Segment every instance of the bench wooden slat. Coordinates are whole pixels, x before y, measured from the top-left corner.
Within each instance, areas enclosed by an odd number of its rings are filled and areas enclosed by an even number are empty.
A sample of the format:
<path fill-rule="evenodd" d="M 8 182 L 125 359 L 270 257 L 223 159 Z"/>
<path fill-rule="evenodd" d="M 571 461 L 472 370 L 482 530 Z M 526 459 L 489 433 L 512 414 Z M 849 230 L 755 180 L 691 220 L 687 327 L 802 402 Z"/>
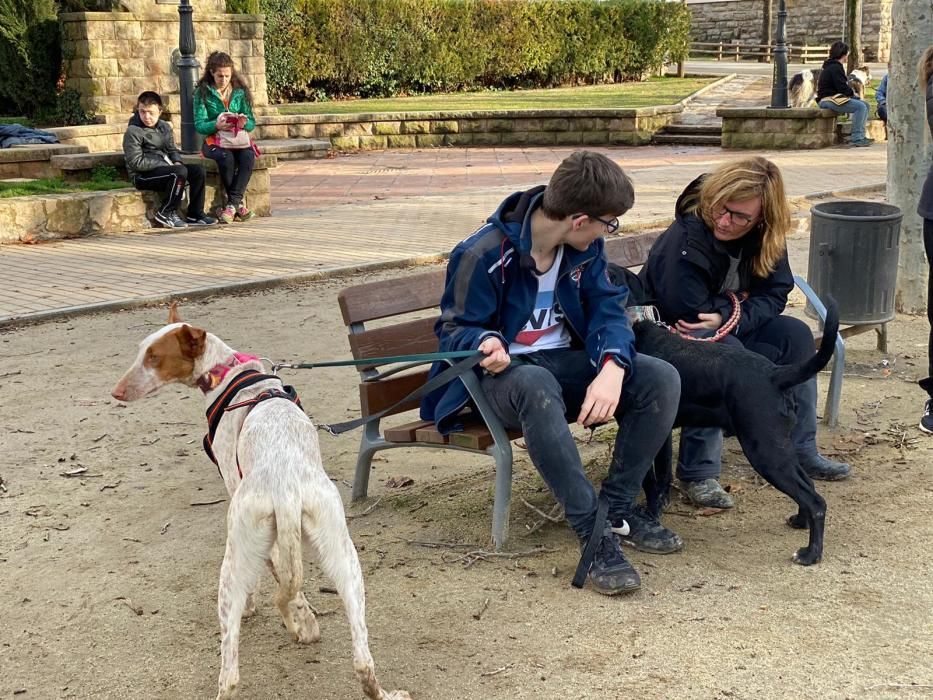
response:
<path fill-rule="evenodd" d="M 428 369 L 407 374 L 396 375 L 376 382 L 360 382 L 359 389 L 362 415 L 368 416 L 387 408 L 421 386 L 427 381 Z M 417 408 L 419 404 L 419 399 L 414 399 L 398 407 L 387 415 L 392 415 Z"/>
<path fill-rule="evenodd" d="M 629 235 L 606 239 L 606 251 L 607 257 L 610 261 L 623 267 L 642 266 L 647 259 L 649 251 L 652 245 L 660 236 L 663 231 L 652 231 L 635 235 Z"/>
<path fill-rule="evenodd" d="M 432 423 L 425 427 L 415 431 L 415 437 L 418 442 L 443 445 L 444 444 L 448 444 L 448 436 L 441 435 L 437 430 L 433 423 Z"/>
<path fill-rule="evenodd" d="M 388 428 L 383 431 L 383 436 L 387 441 L 395 443 L 410 443 L 416 441 L 416 431 L 433 425 L 434 422 L 419 420 Z"/>
<path fill-rule="evenodd" d="M 349 334 L 348 339 L 353 358 L 380 357 L 435 352 L 438 347 L 438 340 L 433 330 L 436 317 L 432 317 Z M 361 371 L 370 368 L 366 366 L 360 366 Z"/>
<path fill-rule="evenodd" d="M 358 285 L 342 290 L 338 295 L 338 302 L 346 325 L 364 322 L 430 308 L 437 308 L 443 292 L 446 270 L 438 270 L 413 276 L 402 279 L 390 279 Z"/>

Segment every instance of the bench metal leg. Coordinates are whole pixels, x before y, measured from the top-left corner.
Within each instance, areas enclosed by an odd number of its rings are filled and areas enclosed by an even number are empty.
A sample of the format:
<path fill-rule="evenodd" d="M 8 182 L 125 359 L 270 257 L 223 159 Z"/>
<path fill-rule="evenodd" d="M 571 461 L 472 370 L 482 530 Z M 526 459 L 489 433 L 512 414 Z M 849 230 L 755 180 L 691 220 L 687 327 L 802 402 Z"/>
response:
<path fill-rule="evenodd" d="M 823 421 L 830 427 L 835 427 L 838 423 L 839 411 L 845 362 L 845 345 L 843 337 L 840 332 L 836 337 L 830 381 Z M 810 285 L 802 277 L 794 275 L 794 280 L 814 309 L 820 320 L 821 328 L 825 322 L 827 312 L 824 305 Z"/>
<path fill-rule="evenodd" d="M 876 328 L 877 340 L 877 349 L 883 353 L 888 353 L 887 340 L 887 323 L 881 323 L 879 327 Z"/>
<path fill-rule="evenodd" d="M 381 436 L 379 430 L 379 421 L 374 421 L 364 426 L 360 445 L 351 497 L 353 501 L 361 500 L 367 497 L 370 472 L 373 455 L 387 444 Z"/>
<path fill-rule="evenodd" d="M 503 548 L 508 538 L 512 480 L 512 453 L 511 444 L 506 431 L 498 416 L 492 411 L 480 387 L 479 381 L 474 373 L 465 373 L 461 378 L 494 440 L 494 444 L 488 450 L 495 460 L 496 466 L 495 490 L 493 510 L 492 536 L 495 549 L 499 551 Z"/>

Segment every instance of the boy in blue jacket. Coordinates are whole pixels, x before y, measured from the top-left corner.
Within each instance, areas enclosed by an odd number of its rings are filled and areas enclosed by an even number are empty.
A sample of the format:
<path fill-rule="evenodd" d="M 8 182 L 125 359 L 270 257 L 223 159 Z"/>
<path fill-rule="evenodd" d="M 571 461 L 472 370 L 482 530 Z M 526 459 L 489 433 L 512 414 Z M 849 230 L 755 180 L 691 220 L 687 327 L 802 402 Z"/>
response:
<path fill-rule="evenodd" d="M 644 551 L 664 554 L 682 548 L 682 540 L 634 503 L 649 467 L 671 430 L 679 402 L 680 376 L 667 362 L 635 353 L 633 333 L 625 312 L 627 289 L 613 285 L 608 279 L 604 236 L 618 231 L 619 219 L 635 201 L 632 183 L 619 165 L 599 153 L 579 151 L 562 161 L 547 185 L 510 195 L 480 229 L 459 244 L 451 253 L 436 331 L 442 351 L 477 349 L 485 353 L 481 386 L 494 411 L 508 428 L 522 430 L 530 457 L 565 512 L 568 521 L 584 547 L 593 537 L 596 550 L 588 578 L 598 592 L 611 595 L 639 588 L 640 577 L 622 552 L 619 539 Z M 619 426 L 609 470 L 600 495 L 609 503 L 605 527 L 597 527 L 597 493 L 587 478 L 567 421 L 589 427 L 615 418 Z M 421 417 L 435 422 L 442 434 L 460 429 L 458 417 L 469 397 L 461 381 L 455 381 L 424 397 Z"/>

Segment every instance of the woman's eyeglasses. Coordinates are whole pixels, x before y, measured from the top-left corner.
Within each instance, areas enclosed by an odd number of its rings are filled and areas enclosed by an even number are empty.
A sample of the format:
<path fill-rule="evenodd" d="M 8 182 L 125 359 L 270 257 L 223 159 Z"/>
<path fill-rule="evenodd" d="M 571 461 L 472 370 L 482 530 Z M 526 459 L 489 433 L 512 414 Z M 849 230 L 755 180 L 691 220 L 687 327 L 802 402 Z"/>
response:
<path fill-rule="evenodd" d="M 716 217 L 717 220 L 722 218 L 725 214 L 729 215 L 730 224 L 744 227 L 752 224 L 755 218 L 744 213 L 732 210 L 727 207 L 722 206 Z"/>

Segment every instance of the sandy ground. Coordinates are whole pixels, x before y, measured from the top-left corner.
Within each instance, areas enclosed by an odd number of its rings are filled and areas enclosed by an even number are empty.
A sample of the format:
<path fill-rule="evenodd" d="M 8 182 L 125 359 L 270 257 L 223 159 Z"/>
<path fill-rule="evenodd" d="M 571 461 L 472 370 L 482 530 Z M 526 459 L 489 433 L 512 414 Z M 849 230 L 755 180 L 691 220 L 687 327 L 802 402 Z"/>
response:
<path fill-rule="evenodd" d="M 665 520 L 686 539 L 684 552 L 663 557 L 631 553 L 644 578 L 640 592 L 612 599 L 568 586 L 578 552 L 567 526 L 549 523 L 527 535 L 540 519 L 522 500 L 546 510 L 553 503 L 523 451 L 518 449 L 509 559 L 469 553 L 488 549 L 493 461 L 457 452 L 398 450 L 382 453 L 375 465 L 369 501 L 347 507 L 366 578 L 371 646 L 384 686 L 409 690 L 415 698 L 909 698 L 933 696 L 933 621 L 931 439 L 915 428 L 924 398 L 914 383 L 924 366 L 926 320 L 903 316 L 890 325 L 891 353 L 882 357 L 869 334 L 850 340 L 840 428 L 820 431 L 823 451 L 851 461 L 855 476 L 846 482 L 817 484 L 829 506 L 824 561 L 807 569 L 790 562 L 806 535 L 782 524 L 794 505 L 754 476 L 734 441 L 727 442 L 725 480 L 738 496 L 735 510 L 705 517 L 677 498 Z M 200 395 L 177 386 L 128 407 L 109 398 L 109 389 L 135 355 L 137 341 L 165 322 L 164 308 L 88 316 L 0 333 L 0 698 L 213 698 L 219 662 L 216 586 L 225 537 L 225 501 L 226 493 L 215 469 L 200 449 L 204 408 Z M 307 648 L 291 643 L 271 603 L 272 583 L 264 581 L 262 607 L 244 624 L 241 648 L 242 698 L 361 698 L 352 670 L 347 620 L 315 564 L 306 567 L 305 591 L 321 616 L 322 642 Z M 239 350 L 291 360 L 344 357 L 348 352 L 335 298 L 340 287 L 379 276 L 369 274 L 249 295 L 219 298 L 182 306 L 184 317 L 215 332 Z M 342 369 L 287 374 L 315 419 L 334 422 L 356 414 L 356 374 Z M 348 501 L 358 437 L 321 435 L 326 468 Z M 582 448 L 595 478 L 605 469 L 611 436 L 606 429 Z M 389 488 L 389 477 L 412 478 L 409 487 Z M 791 244 L 797 252 L 807 244 L 799 234 Z M 412 542 L 466 545 L 426 547 Z"/>

